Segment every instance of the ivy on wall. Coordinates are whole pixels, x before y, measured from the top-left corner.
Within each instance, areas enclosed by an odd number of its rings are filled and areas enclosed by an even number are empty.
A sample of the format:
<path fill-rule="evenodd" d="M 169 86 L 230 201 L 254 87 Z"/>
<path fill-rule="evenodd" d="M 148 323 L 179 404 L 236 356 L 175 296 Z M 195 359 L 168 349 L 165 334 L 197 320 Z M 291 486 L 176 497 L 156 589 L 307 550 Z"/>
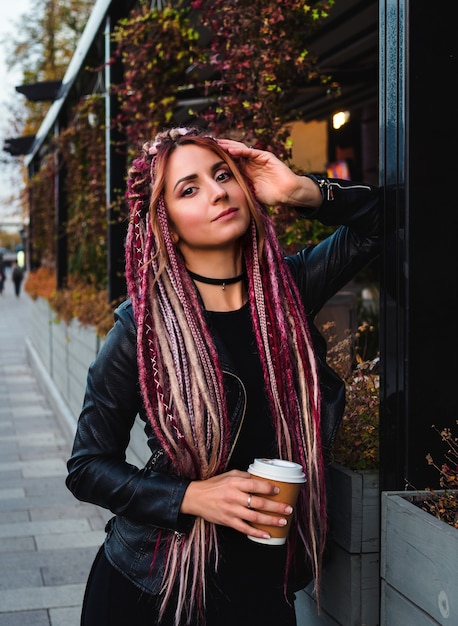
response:
<path fill-rule="evenodd" d="M 61 166 L 66 169 L 65 182 L 65 191 L 68 208 L 68 219 L 65 225 L 68 242 L 68 270 L 74 279 L 101 287 L 106 287 L 107 273 L 106 267 L 107 249 L 106 163 L 104 116 L 105 112 L 104 98 L 98 95 L 83 97 L 75 108 L 72 123 L 59 136 L 56 142 L 56 147 L 61 159 Z"/>
<path fill-rule="evenodd" d="M 46 267 L 55 268 L 55 217 L 54 213 L 55 197 L 56 155 L 49 152 L 42 161 L 40 170 L 30 178 L 28 187 L 30 220 L 30 232 L 33 243 L 33 257 L 31 261 L 31 267 L 37 267 L 41 265 Z"/>
<path fill-rule="evenodd" d="M 32 298 L 41 297 L 48 299 L 58 318 L 67 322 L 76 317 L 82 324 L 95 326 L 99 334 L 104 335 L 112 325 L 112 306 L 108 302 L 107 289 L 107 240 L 106 171 L 105 128 L 104 124 L 105 108 L 103 96 L 95 95 L 83 97 L 74 108 L 71 122 L 53 142 L 53 151 L 46 156 L 38 173 L 30 182 L 31 206 L 34 227 L 33 232 L 34 253 L 41 266 L 37 271 L 29 273 L 25 287 Z M 65 170 L 64 183 L 65 200 L 67 204 L 67 222 L 62 225 L 66 232 L 68 255 L 68 276 L 66 288 L 57 290 L 55 282 L 56 244 L 54 210 L 55 177 L 57 173 Z"/>
<path fill-rule="evenodd" d="M 118 96 L 120 112 L 114 121 L 125 135 L 127 142 L 127 149 L 136 152 L 144 141 L 148 140 L 164 127 L 173 123 L 174 108 L 188 67 L 194 62 L 198 55 L 198 32 L 192 28 L 189 19 L 189 8 L 175 8 L 167 7 L 161 10 L 148 8 L 147 3 L 141 3 L 139 8 L 133 10 L 128 18 L 120 20 L 114 28 L 113 40 L 116 44 L 116 57 L 121 58 L 123 70 L 123 81 L 113 87 L 113 92 Z"/>
<path fill-rule="evenodd" d="M 206 62 L 213 66 L 216 76 L 209 86 L 217 94 L 218 106 L 206 112 L 206 117 L 216 133 L 235 133 L 246 143 L 275 152 L 280 159 L 287 160 L 291 157 L 289 131 L 286 122 L 299 118 L 300 114 L 294 108 L 294 99 L 311 80 L 327 81 L 330 77 L 320 74 L 316 57 L 307 49 L 305 42 L 327 16 L 335 0 L 322 0 L 315 2 L 300 0 L 245 0 L 229 3 L 225 0 L 194 0 L 190 5 L 200 12 L 203 24 L 208 28 L 211 34 Z"/>

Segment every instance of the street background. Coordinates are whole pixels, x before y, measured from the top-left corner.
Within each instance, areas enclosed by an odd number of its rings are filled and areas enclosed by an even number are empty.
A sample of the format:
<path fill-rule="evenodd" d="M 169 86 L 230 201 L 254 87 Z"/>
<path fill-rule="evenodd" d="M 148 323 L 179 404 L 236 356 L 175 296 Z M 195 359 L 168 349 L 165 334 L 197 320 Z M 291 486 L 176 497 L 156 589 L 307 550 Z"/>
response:
<path fill-rule="evenodd" d="M 93 558 L 104 537 L 105 518 L 97 507 L 77 501 L 65 486 L 66 464 L 71 448 L 71 442 L 60 425 L 58 417 L 52 410 L 26 358 L 26 341 L 29 316 L 29 297 L 23 290 L 19 297 L 14 296 L 14 288 L 9 271 L 3 294 L 0 298 L 0 582 L 0 626 L 79 626 L 80 611 L 86 581 Z"/>

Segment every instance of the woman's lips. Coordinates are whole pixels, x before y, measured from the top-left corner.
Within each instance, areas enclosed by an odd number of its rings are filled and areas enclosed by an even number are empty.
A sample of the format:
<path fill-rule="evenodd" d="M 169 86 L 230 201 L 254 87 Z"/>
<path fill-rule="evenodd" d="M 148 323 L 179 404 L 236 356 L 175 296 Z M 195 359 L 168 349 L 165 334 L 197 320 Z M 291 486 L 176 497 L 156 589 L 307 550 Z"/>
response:
<path fill-rule="evenodd" d="M 238 211 L 238 209 L 234 207 L 232 207 L 220 213 L 213 221 L 217 221 L 225 218 L 230 216 Z"/>

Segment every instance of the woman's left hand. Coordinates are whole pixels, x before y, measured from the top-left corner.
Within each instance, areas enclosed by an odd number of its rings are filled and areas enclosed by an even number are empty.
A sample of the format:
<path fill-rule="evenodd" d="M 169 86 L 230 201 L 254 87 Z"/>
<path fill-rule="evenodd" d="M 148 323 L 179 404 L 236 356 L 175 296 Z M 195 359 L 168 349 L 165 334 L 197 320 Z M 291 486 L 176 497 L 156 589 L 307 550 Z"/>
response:
<path fill-rule="evenodd" d="M 278 204 L 287 204 L 305 206 L 316 208 L 322 203 L 321 194 L 316 184 L 308 178 L 295 174 L 286 164 L 280 161 L 272 152 L 250 148 L 241 142 L 227 139 L 217 139 L 217 143 L 237 160 L 240 168 L 252 182 L 257 199 L 264 204 L 272 206 Z"/>
<path fill-rule="evenodd" d="M 278 493 L 278 488 L 270 482 L 252 477 L 249 473 L 236 470 L 232 470 L 223 474 L 217 475 L 205 480 L 191 482 L 185 492 L 181 507 L 181 512 L 201 517 L 210 522 L 230 527 L 242 533 L 262 538 L 269 538 L 269 534 L 250 525 L 251 522 L 275 526 L 283 526 L 287 524 L 287 517 L 293 511 L 287 503 L 271 500 L 270 497 Z"/>

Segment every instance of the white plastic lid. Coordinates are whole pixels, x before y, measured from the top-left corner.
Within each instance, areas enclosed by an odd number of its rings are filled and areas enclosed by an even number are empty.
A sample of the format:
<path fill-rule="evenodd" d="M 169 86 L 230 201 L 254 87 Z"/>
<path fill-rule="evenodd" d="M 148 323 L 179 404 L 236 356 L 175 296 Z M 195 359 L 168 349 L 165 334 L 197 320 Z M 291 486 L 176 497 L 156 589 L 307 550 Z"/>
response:
<path fill-rule="evenodd" d="M 248 468 L 248 473 L 267 479 L 271 479 L 285 482 L 300 483 L 304 483 L 306 479 L 301 465 L 287 460 L 278 459 L 256 458 Z"/>

